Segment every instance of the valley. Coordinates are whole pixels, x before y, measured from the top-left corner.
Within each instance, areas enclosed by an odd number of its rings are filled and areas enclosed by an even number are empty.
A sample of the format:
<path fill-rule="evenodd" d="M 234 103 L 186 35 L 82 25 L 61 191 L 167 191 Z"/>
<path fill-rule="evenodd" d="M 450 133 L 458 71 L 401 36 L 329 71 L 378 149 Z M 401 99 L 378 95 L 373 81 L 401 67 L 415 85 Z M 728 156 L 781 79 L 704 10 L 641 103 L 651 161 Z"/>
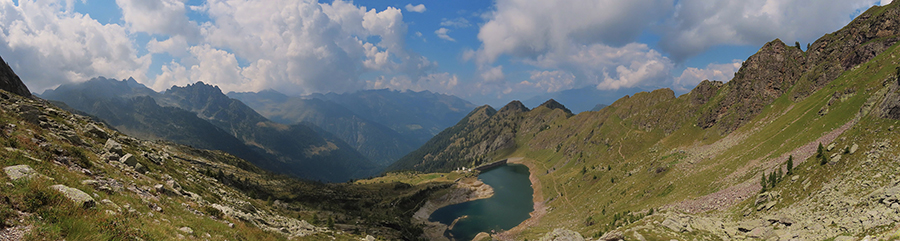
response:
<path fill-rule="evenodd" d="M 683 91 L 675 87 L 640 91 L 648 86 L 625 85 L 612 89 L 600 89 L 609 82 L 564 90 L 547 89 L 546 82 L 521 81 L 512 85 L 543 88 L 535 97 L 501 106 L 476 105 L 460 97 L 422 89 L 428 85 L 456 85 L 458 75 L 442 82 L 427 78 L 450 77 L 430 72 L 417 82 L 403 78 L 390 79 L 390 84 L 416 82 L 418 90 L 371 89 L 387 85 L 384 78 L 355 85 L 346 92 L 306 92 L 288 89 L 235 92 L 232 84 L 199 81 L 158 92 L 132 77 L 120 80 L 97 77 L 82 82 L 64 82 L 33 95 L 6 60 L 0 59 L 0 234 L 0 240 L 658 240 L 899 240 L 900 232 L 900 2 L 888 2 L 857 13 L 847 25 L 804 46 L 775 39 L 761 45 L 726 81 L 704 80 Z M 499 82 L 521 76 L 499 67 L 479 77 Z M 366 53 L 342 58 L 359 58 L 398 50 L 366 42 Z M 532 70 L 523 72 L 534 81 L 548 74 L 555 81 L 574 74 Z M 340 45 L 379 39 L 377 35 L 362 34 L 341 40 Z M 542 55 L 521 62 L 549 67 L 554 65 Z M 469 50 L 463 58 L 484 61 L 483 49 Z M 267 66 L 256 63 L 242 70 L 249 74 Z M 382 66 L 368 61 L 358 72 Z M 595 53 L 596 49 L 580 49 L 579 57 Z M 338 1 L 343 8 L 356 5 Z M 485 87 L 482 92 L 503 92 Z"/>

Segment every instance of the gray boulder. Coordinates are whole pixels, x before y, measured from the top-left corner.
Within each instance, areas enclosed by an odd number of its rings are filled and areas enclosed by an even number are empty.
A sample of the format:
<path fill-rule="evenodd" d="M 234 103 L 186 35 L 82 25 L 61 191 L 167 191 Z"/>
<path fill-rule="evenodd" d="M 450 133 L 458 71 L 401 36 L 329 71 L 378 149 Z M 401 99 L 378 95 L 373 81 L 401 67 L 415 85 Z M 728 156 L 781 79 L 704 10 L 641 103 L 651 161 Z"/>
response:
<path fill-rule="evenodd" d="M 95 206 L 96 204 L 95 200 L 88 194 L 78 189 L 69 187 L 64 185 L 57 184 L 50 187 L 55 190 L 61 193 L 67 198 L 83 208 L 90 208 Z"/>
<path fill-rule="evenodd" d="M 4 167 L 4 171 L 9 178 L 13 181 L 17 181 L 23 179 L 29 179 L 39 174 L 28 165 L 17 165 L 15 166 Z"/>
<path fill-rule="evenodd" d="M 121 144 L 117 142 L 111 138 L 109 138 L 105 144 L 104 146 L 104 150 L 111 153 L 115 153 L 119 155 L 124 155 L 124 151 Z"/>
<path fill-rule="evenodd" d="M 126 154 L 120 158 L 119 161 L 129 166 L 134 167 L 138 164 L 140 164 L 137 162 L 137 158 L 131 154 Z"/>
<path fill-rule="evenodd" d="M 584 241 L 584 238 L 577 232 L 566 229 L 558 228 L 540 238 L 540 241 Z"/>
<path fill-rule="evenodd" d="M 94 135 L 100 138 L 109 138 L 109 136 L 107 132 L 101 128 L 96 125 L 92 123 L 85 128 L 87 128 L 86 132 Z"/>

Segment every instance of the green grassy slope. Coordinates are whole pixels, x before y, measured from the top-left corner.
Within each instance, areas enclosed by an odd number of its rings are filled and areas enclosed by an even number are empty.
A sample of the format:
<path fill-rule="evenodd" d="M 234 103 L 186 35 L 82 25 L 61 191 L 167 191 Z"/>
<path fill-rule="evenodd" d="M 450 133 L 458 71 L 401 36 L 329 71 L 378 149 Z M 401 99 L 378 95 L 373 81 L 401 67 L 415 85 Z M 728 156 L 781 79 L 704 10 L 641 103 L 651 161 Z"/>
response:
<path fill-rule="evenodd" d="M 494 142 L 480 133 L 510 132 L 515 133 L 510 149 L 480 153 L 490 160 L 512 157 L 524 157 L 541 183 L 542 204 L 547 208 L 537 223 L 514 235 L 519 239 L 533 239 L 560 227 L 571 229 L 587 236 L 600 236 L 614 230 L 623 231 L 655 230 L 667 216 L 660 214 L 647 216 L 651 210 L 678 213 L 720 215 L 736 220 L 762 219 L 767 212 L 753 213 L 762 175 L 786 169 L 784 165 L 789 156 L 794 157 L 798 178 L 809 185 L 800 192 L 795 185 L 781 193 L 782 198 L 771 212 L 775 213 L 797 201 L 812 198 L 826 185 L 847 185 L 835 181 L 866 158 L 853 158 L 834 164 L 820 165 L 814 155 L 818 143 L 837 145 L 828 155 L 836 154 L 855 143 L 865 146 L 878 141 L 866 136 L 881 136 L 891 142 L 897 141 L 897 136 L 877 134 L 892 125 L 899 126 L 897 119 L 884 118 L 897 106 L 898 65 L 900 30 L 896 24 L 900 15 L 900 2 L 883 7 L 873 7 L 841 30 L 823 37 L 814 43 L 807 53 L 776 40 L 767 44 L 745 62 L 733 80 L 725 84 L 705 81 L 689 93 L 678 97 L 666 89 L 640 93 L 619 100 L 600 111 L 568 116 L 547 108 L 540 108 L 508 116 L 505 126 L 487 125 L 465 126 L 468 132 L 430 143 L 466 143 L 474 140 L 463 153 L 481 146 L 489 146 Z M 672 229 L 661 232 L 648 232 L 646 237 L 686 239 L 719 239 L 713 230 L 673 234 Z M 414 158 L 409 166 L 421 167 L 430 162 L 451 163 L 436 171 L 472 163 L 455 159 L 433 159 L 446 154 L 431 153 Z M 848 235 L 877 234 L 885 229 L 854 231 Z M 820 229 L 814 236 L 822 239 L 837 236 Z M 798 212 L 813 212 L 814 208 L 801 207 Z"/>

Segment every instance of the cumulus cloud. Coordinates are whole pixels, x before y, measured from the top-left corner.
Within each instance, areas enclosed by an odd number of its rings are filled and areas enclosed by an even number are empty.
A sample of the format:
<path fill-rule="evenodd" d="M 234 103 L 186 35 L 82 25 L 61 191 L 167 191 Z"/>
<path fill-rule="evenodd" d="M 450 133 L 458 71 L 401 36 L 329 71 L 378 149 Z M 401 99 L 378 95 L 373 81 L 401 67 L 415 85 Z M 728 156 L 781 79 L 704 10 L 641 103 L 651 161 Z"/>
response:
<path fill-rule="evenodd" d="M 455 42 L 456 40 L 449 36 L 448 33 L 450 30 L 446 28 L 440 28 L 434 32 L 440 38 L 448 41 L 452 41 Z"/>
<path fill-rule="evenodd" d="M 84 81 L 99 76 L 122 79 L 134 76 L 139 81 L 143 79 L 151 62 L 150 55 L 138 56 L 126 28 L 115 24 L 102 24 L 86 15 L 67 10 L 57 1 L 42 1 L 20 0 L 17 7 L 12 1 L 0 1 L 0 53 L 22 79 L 31 91 L 40 92 L 63 83 Z M 66 6 L 72 6 L 73 1 L 67 1 Z"/>
<path fill-rule="evenodd" d="M 375 71 L 388 76 L 403 75 L 410 79 L 419 80 L 437 65 L 426 58 L 406 49 L 407 26 L 399 9 L 390 7 L 382 11 L 355 6 L 351 3 L 338 0 L 331 3 L 319 3 L 313 0 L 274 0 L 261 4 L 255 0 L 210 0 L 203 6 L 211 21 L 200 26 L 206 45 L 198 49 L 191 47 L 191 57 L 182 60 L 177 64 L 185 66 L 191 80 L 203 77 L 207 83 L 220 84 L 223 91 L 236 90 L 251 91 L 272 88 L 291 94 L 306 94 L 314 92 L 341 92 L 357 90 L 366 86 L 367 82 L 358 77 L 363 74 Z M 187 62 L 195 59 L 202 64 L 202 53 L 214 54 L 209 59 L 240 59 L 248 65 L 228 65 L 228 75 L 194 73 L 198 71 L 222 71 L 220 67 Z M 164 76 L 177 76 L 178 66 L 169 64 L 168 68 L 163 68 Z M 153 44 L 162 46 L 165 41 Z M 234 72 L 232 66 L 239 66 Z"/>
<path fill-rule="evenodd" d="M 426 6 L 425 8 L 424 4 L 413 5 L 411 4 L 407 4 L 405 7 L 406 10 L 412 12 L 422 13 L 426 11 Z"/>
<path fill-rule="evenodd" d="M 630 1 L 600 0 L 550 1 L 532 0 L 498 0 L 495 5 L 496 10 L 488 14 L 488 21 L 479 29 L 478 38 L 483 44 L 475 57 L 479 63 L 493 63 L 499 55 L 506 54 L 523 58 L 534 58 L 553 52 L 567 52 L 568 47 L 600 43 L 612 46 L 622 46 L 635 40 L 647 26 L 655 22 L 672 7 L 672 0 L 636 0 Z"/>
<path fill-rule="evenodd" d="M 799 41 L 810 42 L 826 33 L 834 31 L 847 24 L 851 19 L 851 15 L 858 10 L 867 8 L 878 2 L 871 0 L 832 0 L 818 1 L 814 4 L 800 0 L 681 0 L 676 6 L 673 16 L 666 21 L 661 47 L 677 61 L 693 56 L 717 45 L 761 45 L 778 37 L 787 42 Z"/>
<path fill-rule="evenodd" d="M 891 0 L 881 0 L 880 3 L 881 6 L 884 6 L 889 4 L 893 1 Z"/>
<path fill-rule="evenodd" d="M 152 34 L 160 34 L 174 36 L 183 36 L 191 40 L 197 40 L 200 36 L 200 30 L 198 24 L 189 20 L 186 14 L 187 8 L 185 5 L 185 0 L 115 0 L 122 11 L 122 18 L 130 29 L 134 32 L 144 32 Z"/>
<path fill-rule="evenodd" d="M 557 91 L 589 85 L 602 89 L 614 89 L 670 80 L 669 73 L 674 65 L 669 59 L 646 45 L 633 42 L 644 29 L 649 27 L 669 11 L 673 5 L 670 0 L 639 0 L 635 1 L 589 0 L 569 2 L 523 0 L 499 0 L 496 4 L 496 10 L 487 14 L 487 22 L 481 27 L 477 38 L 483 43 L 479 49 L 463 51 L 462 59 L 473 60 L 481 66 L 490 65 L 501 55 L 509 55 L 524 63 L 550 70 L 532 73 L 531 80 L 506 87 L 514 90 L 518 88 L 536 88 L 542 91 Z"/>
<path fill-rule="evenodd" d="M 167 53 L 175 57 L 186 57 L 188 53 L 188 48 L 189 46 L 187 40 L 182 36 L 174 36 L 162 41 L 159 41 L 154 38 L 149 41 L 146 46 L 147 50 L 151 53 Z"/>
<path fill-rule="evenodd" d="M 685 69 L 680 76 L 674 78 L 673 86 L 680 91 L 688 91 L 694 88 L 697 84 L 703 80 L 714 80 L 726 82 L 731 80 L 736 72 L 739 70 L 743 61 L 735 59 L 730 63 L 721 64 L 717 63 L 711 63 L 702 69 L 691 67 Z"/>

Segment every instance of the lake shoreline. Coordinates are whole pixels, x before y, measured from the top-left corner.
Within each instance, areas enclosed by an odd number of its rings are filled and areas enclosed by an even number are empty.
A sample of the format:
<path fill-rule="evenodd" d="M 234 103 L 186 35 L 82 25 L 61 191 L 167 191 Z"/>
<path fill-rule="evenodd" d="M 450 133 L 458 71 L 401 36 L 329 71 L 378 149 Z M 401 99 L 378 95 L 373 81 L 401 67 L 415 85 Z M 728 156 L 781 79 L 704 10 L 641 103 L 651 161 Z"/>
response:
<path fill-rule="evenodd" d="M 493 196 L 494 191 L 491 186 L 484 183 L 476 177 L 467 177 L 459 180 L 450 187 L 450 192 L 440 196 L 440 197 L 427 200 L 425 204 L 413 215 L 412 219 L 413 223 L 425 225 L 424 234 L 425 238 L 429 240 L 450 240 L 444 234 L 448 226 L 439 222 L 435 222 L 429 221 L 431 214 L 435 211 L 441 208 L 452 205 L 476 200 L 489 198 Z"/>
<path fill-rule="evenodd" d="M 542 186 L 540 181 L 537 177 L 535 165 L 531 160 L 526 161 L 524 157 L 516 157 L 512 158 L 508 158 L 508 163 L 524 165 L 529 169 L 529 178 L 533 191 L 533 210 L 530 214 L 530 217 L 518 225 L 509 230 L 507 230 L 492 236 L 495 238 L 502 240 L 520 240 L 516 237 L 525 229 L 534 225 L 547 213 L 547 207 L 544 202 L 544 196 L 542 192 Z"/>

